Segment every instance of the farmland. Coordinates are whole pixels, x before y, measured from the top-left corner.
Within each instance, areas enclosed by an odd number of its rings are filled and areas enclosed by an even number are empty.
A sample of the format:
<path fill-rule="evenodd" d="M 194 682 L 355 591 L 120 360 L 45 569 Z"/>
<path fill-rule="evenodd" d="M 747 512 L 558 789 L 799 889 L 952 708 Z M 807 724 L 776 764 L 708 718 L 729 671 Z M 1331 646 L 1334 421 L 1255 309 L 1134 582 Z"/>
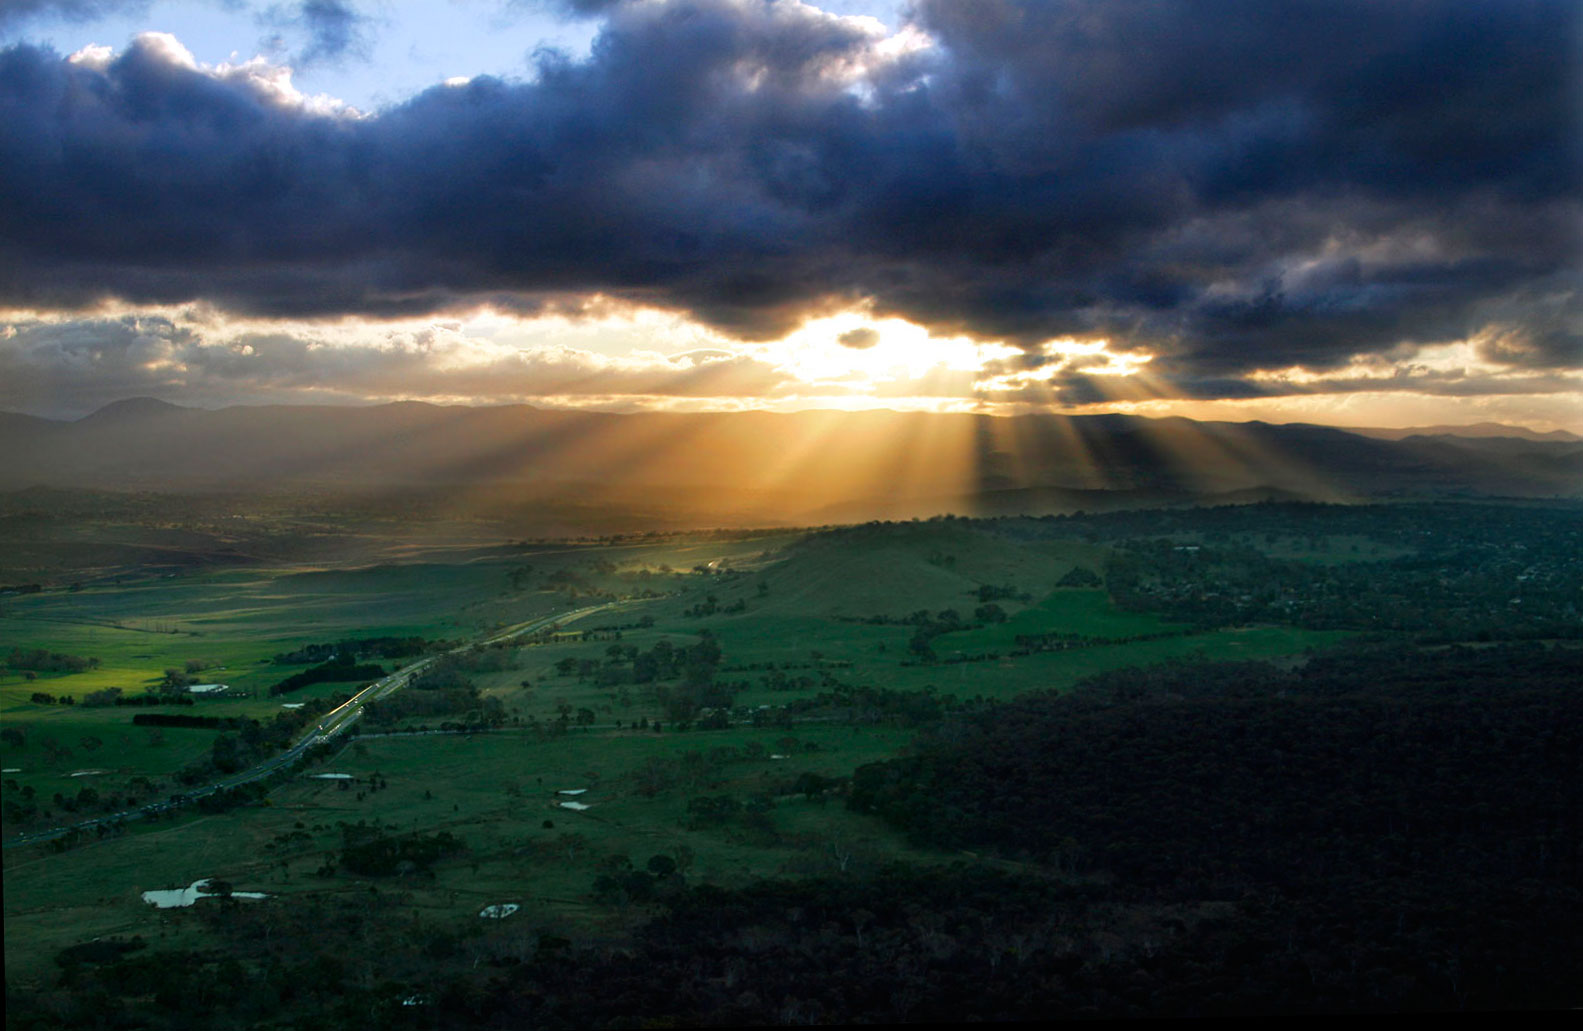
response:
<path fill-rule="evenodd" d="M 54 957 L 87 941 L 135 939 L 154 949 L 203 951 L 248 936 L 378 897 L 416 937 L 444 953 L 498 959 L 534 940 L 618 941 L 702 886 L 746 892 L 764 880 L 864 883 L 888 870 L 945 871 L 965 862 L 994 876 L 1054 875 L 1078 885 L 1104 873 L 1013 850 L 941 848 L 883 815 L 846 805 L 854 773 L 902 758 L 953 720 L 989 719 L 1008 701 L 1068 691 L 1099 675 L 1142 667 L 1189 671 L 1209 662 L 1288 671 L 1359 638 L 1359 629 L 1205 618 L 1174 594 L 1169 605 L 1120 607 L 1104 581 L 1146 542 L 1186 561 L 1208 549 L 1222 563 L 1268 536 L 1216 525 L 1233 518 L 1282 522 L 1309 512 L 1179 515 L 1168 536 L 1125 534 L 1124 516 L 1047 521 L 941 520 L 823 530 L 660 535 L 602 541 L 483 544 L 362 565 L 219 568 L 10 594 L 0 608 L 0 651 L 96 659 L 77 672 L 12 667 L 1 686 L 8 838 L 164 797 L 212 775 L 222 754 L 248 756 L 248 737 L 295 706 L 345 698 L 361 681 L 324 680 L 281 695 L 270 690 L 292 676 L 354 661 L 393 671 L 426 656 L 447 656 L 419 682 L 369 706 L 357 728 L 293 777 L 230 807 L 176 807 L 103 833 L 5 850 L 7 976 L 14 989 L 48 993 Z M 1334 537 L 1279 538 L 1256 561 L 1330 567 L 1368 561 L 1388 586 L 1391 564 L 1415 555 L 1394 533 L 1358 537 L 1349 513 Z M 269 898 L 156 911 L 140 895 L 208 879 Z M 491 647 L 464 647 L 508 626 L 596 605 L 584 618 Z M 375 947 L 346 951 L 347 984 L 423 974 L 396 975 Z M 187 669 L 230 690 L 179 705 L 165 681 Z M 133 725 L 142 712 L 216 717 L 212 727 Z M 148 705 L 88 704 L 112 686 Z M 499 921 L 477 915 L 495 905 L 519 907 Z"/>

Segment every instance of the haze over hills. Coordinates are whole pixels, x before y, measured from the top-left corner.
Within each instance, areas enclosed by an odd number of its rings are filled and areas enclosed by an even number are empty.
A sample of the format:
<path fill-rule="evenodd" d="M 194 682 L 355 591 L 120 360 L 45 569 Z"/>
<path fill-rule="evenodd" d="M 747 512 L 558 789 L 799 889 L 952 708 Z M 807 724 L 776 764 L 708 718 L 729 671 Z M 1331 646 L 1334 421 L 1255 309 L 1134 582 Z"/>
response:
<path fill-rule="evenodd" d="M 997 417 L 967 414 L 862 412 L 614 413 L 541 409 L 528 406 L 468 407 L 406 402 L 369 407 L 265 406 L 201 410 L 139 398 L 115 403 L 71 423 L 0 412 L 0 488 L 55 487 L 192 491 L 324 488 L 445 488 L 487 506 L 536 500 L 650 504 L 690 511 L 681 521 L 772 523 L 900 518 L 950 511 L 966 514 L 1034 513 L 1267 497 L 1336 500 L 1375 496 L 1434 495 L 1576 496 L 1583 491 L 1583 442 L 1525 436 L 1412 435 L 1386 440 L 1380 431 L 1349 431 L 1318 425 L 1208 422 L 1110 415 Z"/>
<path fill-rule="evenodd" d="M 1576 434 L 1566 430 L 1558 429 L 1547 432 L 1541 432 L 1525 427 L 1492 422 L 1482 422 L 1473 424 L 1391 428 L 1363 427 L 1350 427 L 1349 432 L 1383 439 L 1398 440 L 1413 436 L 1447 436 L 1471 438 L 1496 437 L 1510 437 L 1530 440 L 1572 442 L 1583 440 Z"/>

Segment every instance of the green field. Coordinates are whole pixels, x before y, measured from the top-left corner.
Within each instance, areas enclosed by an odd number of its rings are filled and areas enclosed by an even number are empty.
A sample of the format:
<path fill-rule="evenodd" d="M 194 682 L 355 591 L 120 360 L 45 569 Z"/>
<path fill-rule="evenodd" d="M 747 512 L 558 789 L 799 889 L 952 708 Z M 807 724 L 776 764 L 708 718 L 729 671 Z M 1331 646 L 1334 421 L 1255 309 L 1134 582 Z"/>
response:
<path fill-rule="evenodd" d="M 910 853 L 902 841 L 875 821 L 849 814 L 839 803 L 789 794 L 791 782 L 803 771 L 842 777 L 858 765 L 891 755 L 911 735 L 893 729 L 810 726 L 788 732 L 737 730 L 710 733 L 578 732 L 545 742 L 521 733 L 374 738 L 351 745 L 321 769 L 357 776 L 357 788 L 303 778 L 273 793 L 268 806 L 138 828 L 122 838 L 91 844 L 57 855 L 6 856 L 7 969 L 38 972 L 40 962 L 71 942 L 117 933 L 152 934 L 186 914 L 153 911 L 139 899 L 143 890 L 184 886 L 200 878 L 220 876 L 242 889 L 282 894 L 367 891 L 367 883 L 343 875 L 324 879 L 313 874 L 340 845 L 339 822 L 367 821 L 427 833 L 449 829 L 469 846 L 466 856 L 442 866 L 435 880 L 384 885 L 412 892 L 414 907 L 465 923 L 485 904 L 514 901 L 547 919 L 574 917 L 588 907 L 589 887 L 610 855 L 627 855 L 640 867 L 652 854 L 691 855 L 688 879 L 732 885 L 766 873 L 809 875 Z M 688 830 L 686 804 L 695 795 L 772 798 L 768 831 L 738 825 Z M 676 783 L 646 798 L 633 774 L 651 760 L 668 760 L 678 767 Z M 556 790 L 581 788 L 584 813 L 556 807 Z M 390 787 L 366 794 L 363 783 L 376 771 Z M 301 824 L 311 841 L 278 845 Z M 712 764 L 705 757 L 725 749 L 740 754 Z M 743 751 L 757 744 L 757 759 Z"/>
<path fill-rule="evenodd" d="M 255 805 L 208 817 L 187 810 L 57 854 L 39 845 L 5 851 L 7 967 L 25 978 L 42 976 L 53 953 L 71 943 L 119 933 L 201 943 L 204 932 L 192 911 L 153 911 L 139 893 L 212 877 L 288 899 L 397 890 L 414 912 L 471 935 L 483 905 L 514 902 L 522 926 L 586 929 L 625 919 L 625 908 L 594 900 L 591 887 L 601 872 L 659 855 L 680 859 L 690 883 L 739 884 L 763 875 L 812 876 L 866 869 L 884 861 L 937 862 L 951 857 L 918 852 L 880 824 L 848 812 L 838 796 L 808 798 L 793 787 L 800 774 L 843 779 L 859 765 L 895 755 L 916 731 L 887 723 L 854 725 L 815 714 L 777 728 L 749 725 L 749 716 L 841 684 L 1006 699 L 1031 690 L 1064 689 L 1099 671 L 1184 658 L 1291 658 L 1343 635 L 1267 626 L 1198 632 L 1114 607 L 1104 589 L 1054 588 L 1074 566 L 1103 569 L 1105 548 L 1082 540 L 1018 541 L 943 522 L 860 527 L 804 539 L 799 534 L 701 535 L 642 541 L 454 549 L 446 560 L 347 568 L 234 569 L 4 598 L 0 608 L 0 649 L 39 648 L 100 660 L 90 672 L 0 681 L 0 722 L 25 734 L 23 747 L 5 746 L 6 793 L 31 787 L 41 800 L 91 784 L 107 795 L 139 776 L 157 780 L 207 753 L 216 730 L 131 727 L 133 709 L 33 704 L 32 691 L 80 698 L 111 685 L 135 695 L 194 658 L 211 665 L 199 676 L 233 685 L 235 697 L 201 701 L 181 713 L 269 718 L 288 702 L 349 693 L 357 684 L 318 684 L 281 699 L 267 696 L 268 685 L 304 667 L 273 664 L 271 656 L 310 643 L 379 635 L 474 640 L 501 626 L 599 601 L 621 601 L 573 626 L 595 639 L 528 643 L 511 650 L 506 668 L 473 676 L 482 692 L 501 699 L 509 724 L 496 732 L 468 734 L 366 734 Z M 603 669 L 621 670 L 620 650 L 693 645 L 706 630 L 722 648 L 716 680 L 738 685 L 730 729 L 635 729 L 663 716 L 651 685 L 601 682 Z M 342 848 L 341 824 L 363 822 L 397 833 L 453 832 L 468 850 L 435 866 L 434 879 L 317 874 Z M 986 585 L 997 590 L 1008 619 L 935 637 L 935 663 L 910 653 L 909 613 L 952 609 L 970 618 Z M 688 809 L 695 798 L 723 796 L 758 809 L 706 826 Z M 1081 634 L 1084 647 L 1014 656 L 1018 635 Z M 585 789 L 583 813 L 558 806 L 561 789 Z M 771 689 L 771 673 L 809 678 L 804 687 Z M 590 725 L 555 726 L 562 712 L 590 711 Z M 588 663 L 593 675 L 557 671 L 563 659 Z M 350 774 L 349 787 L 310 777 L 323 771 Z M 48 737 L 71 753 L 52 757 L 40 745 Z"/>
<path fill-rule="evenodd" d="M 80 699 L 112 686 L 133 697 L 157 686 L 166 670 L 197 660 L 206 665 L 196 679 L 224 683 L 234 689 L 226 699 L 204 699 L 182 713 L 268 719 L 286 703 L 349 693 L 356 684 L 317 684 L 278 699 L 268 696 L 268 687 L 306 666 L 273 664 L 270 657 L 308 644 L 352 637 L 407 636 L 468 641 L 493 629 L 570 608 L 590 592 L 676 591 L 701 578 L 689 570 L 698 563 L 749 563 L 761 557 L 767 541 L 758 536 L 726 541 L 685 537 L 613 547 L 567 545 L 463 550 L 449 563 L 384 564 L 352 569 L 224 570 L 0 598 L 0 652 L 34 648 L 100 660 L 96 669 L 68 675 L 0 669 L 0 721 L 34 739 L 35 747 L 6 745 L 4 766 L 22 771 L 8 776 L 48 797 L 68 784 L 71 772 L 107 768 L 95 781 L 168 775 L 208 748 L 206 731 L 165 732 L 162 744 L 150 745 L 147 732 L 130 728 L 134 708 L 37 705 L 29 699 L 36 692 Z M 73 753 L 56 759 L 35 745 L 46 736 Z M 512 574 L 526 568 L 532 573 L 513 581 Z M 558 572 L 574 578 L 555 582 Z"/>

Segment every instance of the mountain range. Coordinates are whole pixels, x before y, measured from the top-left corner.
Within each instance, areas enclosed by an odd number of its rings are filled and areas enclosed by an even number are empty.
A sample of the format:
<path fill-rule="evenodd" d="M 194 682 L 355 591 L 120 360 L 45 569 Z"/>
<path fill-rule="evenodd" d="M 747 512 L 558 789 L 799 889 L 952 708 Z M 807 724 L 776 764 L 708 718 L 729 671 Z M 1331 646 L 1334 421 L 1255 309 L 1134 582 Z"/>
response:
<path fill-rule="evenodd" d="M 184 492 L 408 488 L 452 490 L 507 505 L 574 499 L 589 505 L 643 497 L 723 522 L 829 522 L 935 514 L 1013 514 L 1273 497 L 1336 500 L 1399 496 L 1583 497 L 1583 442 L 1572 436 L 1489 426 L 1412 431 L 1348 430 L 1316 425 L 1212 422 L 1113 415 L 1073 416 L 857 412 L 613 413 L 543 409 L 524 405 L 473 407 L 404 402 L 372 406 L 240 406 L 206 411 L 140 398 L 117 402 L 73 422 L 0 412 L 0 490 L 35 486 Z"/>

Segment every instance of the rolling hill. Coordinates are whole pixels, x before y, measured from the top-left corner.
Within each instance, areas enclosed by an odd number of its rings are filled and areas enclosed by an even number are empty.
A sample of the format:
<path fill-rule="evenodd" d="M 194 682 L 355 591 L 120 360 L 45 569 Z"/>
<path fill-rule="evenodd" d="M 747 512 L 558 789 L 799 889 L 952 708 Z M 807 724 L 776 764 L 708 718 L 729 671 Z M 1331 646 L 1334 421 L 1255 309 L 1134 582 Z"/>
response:
<path fill-rule="evenodd" d="M 526 506 L 645 510 L 662 524 L 784 524 L 924 516 L 940 512 L 1027 514 L 1272 497 L 1336 500 L 1388 496 L 1577 496 L 1583 489 L 1583 441 L 1512 436 L 1411 435 L 1394 440 L 1317 425 L 1207 422 L 1108 415 L 995 417 L 965 414 L 862 412 L 630 414 L 549 410 L 527 406 L 469 407 L 406 402 L 369 407 L 267 406 L 195 410 L 144 398 L 118 402 L 71 423 L 0 412 L 0 490 L 42 486 L 125 490 L 274 492 L 305 489 L 418 489 L 442 491 L 458 505 L 521 510 Z"/>

